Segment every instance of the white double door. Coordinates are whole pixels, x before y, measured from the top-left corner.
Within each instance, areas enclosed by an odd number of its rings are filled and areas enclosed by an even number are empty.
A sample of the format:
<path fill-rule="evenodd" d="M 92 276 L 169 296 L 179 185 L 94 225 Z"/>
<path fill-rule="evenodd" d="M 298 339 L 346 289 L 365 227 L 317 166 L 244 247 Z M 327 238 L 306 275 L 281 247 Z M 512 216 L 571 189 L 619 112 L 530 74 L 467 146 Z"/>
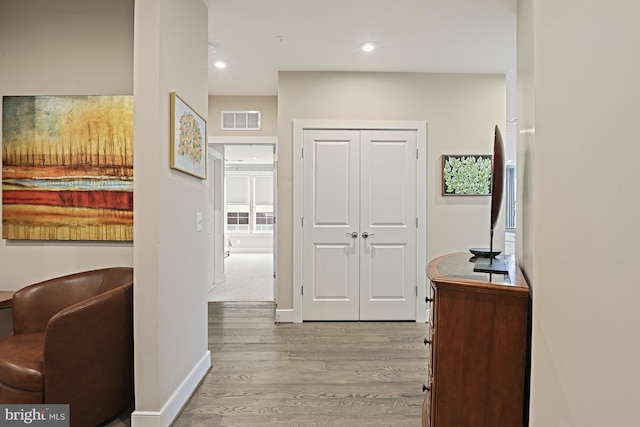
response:
<path fill-rule="evenodd" d="M 302 280 L 303 320 L 414 320 L 416 316 L 416 253 L 417 227 L 416 203 L 417 136 L 414 130 L 305 130 L 303 137 L 303 183 Z"/>

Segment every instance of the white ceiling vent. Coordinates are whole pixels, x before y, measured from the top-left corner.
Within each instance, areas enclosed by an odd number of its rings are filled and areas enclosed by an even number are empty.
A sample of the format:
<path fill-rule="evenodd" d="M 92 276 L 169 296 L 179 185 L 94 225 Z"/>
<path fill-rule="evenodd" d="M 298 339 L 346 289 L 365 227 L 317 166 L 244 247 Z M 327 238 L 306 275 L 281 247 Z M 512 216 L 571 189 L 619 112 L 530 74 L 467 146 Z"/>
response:
<path fill-rule="evenodd" d="M 221 130 L 260 130 L 261 126 L 261 111 L 222 111 L 222 119 L 221 121 L 222 125 Z"/>

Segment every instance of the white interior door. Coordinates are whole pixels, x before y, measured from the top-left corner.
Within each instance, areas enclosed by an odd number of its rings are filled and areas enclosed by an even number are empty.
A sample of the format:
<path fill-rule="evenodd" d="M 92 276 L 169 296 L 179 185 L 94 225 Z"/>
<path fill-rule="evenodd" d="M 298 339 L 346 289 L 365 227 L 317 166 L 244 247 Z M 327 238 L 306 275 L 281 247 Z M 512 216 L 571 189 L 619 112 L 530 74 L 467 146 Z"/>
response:
<path fill-rule="evenodd" d="M 302 246 L 303 320 L 415 320 L 416 299 L 416 131 L 404 131 L 305 130 L 303 140 L 303 214 Z"/>
<path fill-rule="evenodd" d="M 416 219 L 416 166 L 417 135 L 415 131 L 363 131 L 361 137 L 361 179 L 360 228 L 361 232 L 360 267 L 360 320 L 415 320 L 416 296 L 417 228 Z"/>
<path fill-rule="evenodd" d="M 359 211 L 359 131 L 348 131 L 314 130 L 305 132 L 303 146 L 304 179 L 303 188 L 304 199 L 303 208 L 303 316 L 305 320 L 359 320 Z"/>

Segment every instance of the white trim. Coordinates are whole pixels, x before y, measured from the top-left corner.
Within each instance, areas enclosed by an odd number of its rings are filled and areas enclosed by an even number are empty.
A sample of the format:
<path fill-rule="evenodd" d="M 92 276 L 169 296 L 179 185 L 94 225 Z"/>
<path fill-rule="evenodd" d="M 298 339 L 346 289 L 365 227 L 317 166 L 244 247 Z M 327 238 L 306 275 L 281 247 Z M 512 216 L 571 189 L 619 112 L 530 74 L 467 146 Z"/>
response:
<path fill-rule="evenodd" d="M 278 223 L 277 218 L 279 214 L 278 203 L 278 189 L 277 182 L 278 160 L 278 136 L 207 136 L 207 143 L 210 145 L 219 145 L 232 144 L 239 145 L 243 144 L 262 145 L 272 145 L 274 148 L 274 162 L 273 166 L 274 186 L 274 204 L 274 215 L 276 219 L 273 232 L 273 267 L 274 271 L 273 288 L 274 301 L 277 301 L 278 289 L 277 267 L 278 263 Z"/>
<path fill-rule="evenodd" d="M 273 249 L 270 247 L 264 247 L 262 248 L 236 248 L 231 250 L 230 253 L 231 255 L 235 253 L 273 253 Z M 271 237 L 271 235 L 268 236 Z"/>
<path fill-rule="evenodd" d="M 426 275 L 427 259 L 428 261 L 427 250 L 427 218 L 428 180 L 429 159 L 428 158 L 428 126 L 426 122 L 421 122 L 417 130 L 418 159 L 417 166 L 417 199 L 418 219 L 419 223 L 418 228 L 417 255 L 417 282 L 416 284 L 418 288 L 416 305 L 416 322 L 421 323 L 428 322 L 429 316 L 425 299 L 427 295 L 428 283 Z"/>
<path fill-rule="evenodd" d="M 276 145 L 278 140 L 278 136 L 208 136 L 207 139 L 208 144 L 267 144 Z"/>
<path fill-rule="evenodd" d="M 202 380 L 207 374 L 211 366 L 211 354 L 208 350 L 165 404 L 163 406 L 160 411 L 134 411 L 131 415 L 131 427 L 167 427 L 171 425 L 196 390 Z"/>
<path fill-rule="evenodd" d="M 208 268 L 208 281 L 210 282 L 208 292 L 210 292 L 217 284 L 221 284 L 220 280 L 224 281 L 223 268 L 224 270 L 224 230 L 222 214 L 216 216 L 215 205 L 223 206 L 223 195 L 224 161 L 223 154 L 215 149 L 207 149 L 209 162 L 208 167 L 209 174 L 207 207 L 208 211 L 207 219 L 208 223 L 209 257 L 212 264 Z M 218 235 L 222 235 L 222 242 L 216 250 Z M 213 272 L 212 276 L 209 275 L 211 267 Z"/>
<path fill-rule="evenodd" d="M 373 120 L 321 120 L 293 119 L 292 124 L 293 154 L 293 290 L 293 323 L 302 323 L 302 232 L 301 228 L 302 208 L 302 179 L 303 167 L 302 150 L 304 138 L 303 131 L 310 129 L 334 129 L 373 130 L 416 130 L 419 155 L 417 171 L 418 220 L 419 224 L 417 235 L 417 275 L 416 322 L 426 322 L 428 318 L 425 301 L 427 286 L 426 273 L 427 257 L 427 171 L 428 167 L 427 156 L 427 121 Z"/>
<path fill-rule="evenodd" d="M 293 315 L 294 310 L 292 309 L 276 309 L 276 323 L 293 323 L 294 321 L 294 313 Z"/>
<path fill-rule="evenodd" d="M 208 150 L 208 156 L 213 159 L 221 160 L 222 162 L 223 158 L 222 154 L 214 150 Z"/>

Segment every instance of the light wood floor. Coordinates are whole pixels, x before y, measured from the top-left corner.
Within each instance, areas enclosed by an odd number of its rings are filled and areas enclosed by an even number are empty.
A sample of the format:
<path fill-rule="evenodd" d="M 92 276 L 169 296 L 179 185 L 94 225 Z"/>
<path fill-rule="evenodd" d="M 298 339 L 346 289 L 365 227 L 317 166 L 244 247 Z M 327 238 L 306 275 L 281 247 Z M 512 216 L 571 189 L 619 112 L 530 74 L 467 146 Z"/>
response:
<path fill-rule="evenodd" d="M 422 385 L 427 375 L 427 350 L 423 342 L 428 325 L 409 322 L 308 322 L 300 324 L 274 324 L 275 307 L 274 303 L 209 302 L 209 345 L 212 356 L 212 368 L 175 422 L 174 427 L 198 426 L 215 427 L 229 426 L 274 427 L 296 426 L 367 427 L 417 427 L 421 426 Z"/>
<path fill-rule="evenodd" d="M 174 427 L 197 426 L 336 426 L 417 426 L 421 426 L 422 385 L 427 375 L 427 350 L 423 343 L 428 325 L 408 322 L 360 323 L 306 322 L 302 324 L 274 324 L 275 305 L 271 303 L 210 303 L 209 307 L 209 339 L 213 367 L 175 423 Z"/>

